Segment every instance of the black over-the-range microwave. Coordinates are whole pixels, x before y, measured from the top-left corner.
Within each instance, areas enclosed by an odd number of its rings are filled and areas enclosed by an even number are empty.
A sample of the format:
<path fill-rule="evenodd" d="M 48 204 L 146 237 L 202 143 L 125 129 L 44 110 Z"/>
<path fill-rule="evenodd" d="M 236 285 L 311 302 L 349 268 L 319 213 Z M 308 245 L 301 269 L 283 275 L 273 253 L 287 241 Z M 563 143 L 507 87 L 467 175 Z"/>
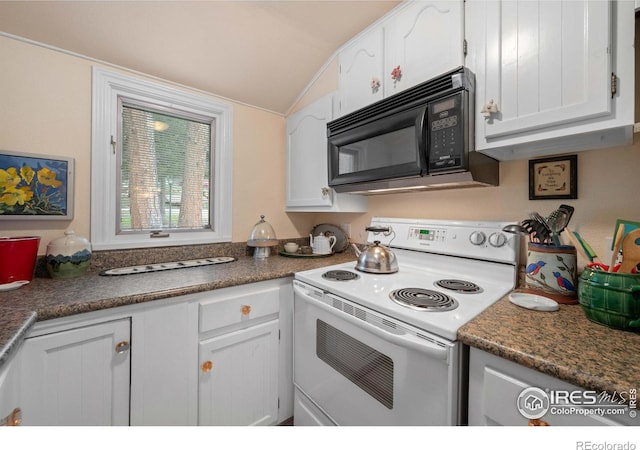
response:
<path fill-rule="evenodd" d="M 476 152 L 474 146 L 474 128 L 475 80 L 472 72 L 464 66 L 451 71 L 327 123 L 329 179 L 329 185 L 338 192 L 366 193 L 370 194 L 429 189 L 438 189 L 498 184 L 499 172 L 498 162 L 486 155 Z"/>

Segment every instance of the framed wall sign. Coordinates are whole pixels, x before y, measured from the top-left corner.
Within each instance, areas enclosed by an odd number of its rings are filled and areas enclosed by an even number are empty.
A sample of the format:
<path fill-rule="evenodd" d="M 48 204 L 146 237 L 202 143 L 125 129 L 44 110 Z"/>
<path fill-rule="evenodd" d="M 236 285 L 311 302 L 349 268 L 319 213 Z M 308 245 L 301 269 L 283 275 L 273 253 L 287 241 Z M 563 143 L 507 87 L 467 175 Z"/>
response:
<path fill-rule="evenodd" d="M 564 156 L 532 160 L 529 161 L 529 200 L 555 199 L 577 199 L 577 155 Z"/>
<path fill-rule="evenodd" d="M 6 219 L 21 220 L 71 220 L 73 216 L 73 184 L 74 162 L 72 158 L 11 152 L 0 150 L 0 220 Z"/>

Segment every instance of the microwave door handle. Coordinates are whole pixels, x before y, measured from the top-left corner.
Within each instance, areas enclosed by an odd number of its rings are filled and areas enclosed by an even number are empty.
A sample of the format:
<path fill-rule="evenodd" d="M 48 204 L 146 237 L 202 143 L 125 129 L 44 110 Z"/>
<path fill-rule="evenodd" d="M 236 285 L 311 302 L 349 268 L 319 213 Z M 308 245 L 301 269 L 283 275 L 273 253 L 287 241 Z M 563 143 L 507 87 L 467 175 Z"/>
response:
<path fill-rule="evenodd" d="M 429 131 L 427 128 L 427 122 L 429 107 L 428 103 L 420 112 L 417 117 L 415 123 L 415 129 L 417 146 L 422 169 L 421 174 L 423 176 L 428 174 L 428 164 L 429 154 L 428 156 L 429 149 L 427 143 L 425 143 Z M 423 148 L 425 151 L 421 151 Z"/>
<path fill-rule="evenodd" d="M 360 328 L 396 345 L 410 348 L 436 359 L 443 360 L 448 360 L 448 349 L 410 334 L 395 335 L 365 321 L 356 318 L 352 316 L 326 304 L 321 301 L 310 296 L 305 289 L 294 283 L 294 291 L 304 300 L 312 303 L 317 307 L 335 315 L 338 312 L 342 312 L 340 318 L 359 328 Z M 326 296 L 342 300 L 329 294 L 325 294 Z"/>

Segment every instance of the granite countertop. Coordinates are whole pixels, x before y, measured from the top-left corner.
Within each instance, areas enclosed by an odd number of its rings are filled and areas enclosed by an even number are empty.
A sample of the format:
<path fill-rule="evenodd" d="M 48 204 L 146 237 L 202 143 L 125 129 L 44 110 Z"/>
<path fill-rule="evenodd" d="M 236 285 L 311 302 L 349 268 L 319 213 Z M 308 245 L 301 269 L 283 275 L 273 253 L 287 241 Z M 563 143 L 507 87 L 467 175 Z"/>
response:
<path fill-rule="evenodd" d="M 328 257 L 296 258 L 274 255 L 262 260 L 247 256 L 238 256 L 236 261 L 230 263 L 121 276 L 100 276 L 98 269 L 93 269 L 85 275 L 76 278 L 58 279 L 35 277 L 31 283 L 15 290 L 0 292 L 0 368 L 22 341 L 35 322 L 82 313 L 151 301 L 250 283 L 291 276 L 296 272 L 356 260 L 352 252 L 343 252 Z"/>
<path fill-rule="evenodd" d="M 640 388 L 640 372 L 638 362 L 640 351 L 640 333 L 617 330 L 589 321 L 579 305 L 560 305 L 559 311 L 549 312 L 535 311 L 516 306 L 504 297 L 458 330 L 458 338 L 461 342 L 523 365 L 588 390 L 615 392 L 629 392 L 629 388 Z"/>
<path fill-rule="evenodd" d="M 68 279 L 53 279 L 41 276 L 34 278 L 31 283 L 16 290 L 0 292 L 0 368 L 24 339 L 34 322 L 77 314 L 218 289 L 243 284 L 291 276 L 296 272 L 355 260 L 354 254 L 348 251 L 327 257 L 315 258 L 290 258 L 276 254 L 261 261 L 249 256 L 233 254 L 238 259 L 232 263 L 123 276 L 99 276 L 100 269 L 119 266 L 113 264 L 114 255 L 107 254 L 103 259 L 103 268 L 92 264 L 92 270 L 84 276 Z M 640 334 L 612 329 L 588 320 L 578 305 L 560 305 L 560 310 L 553 312 L 533 311 L 514 305 L 504 297 L 458 330 L 458 339 L 464 343 L 589 390 L 627 392 L 631 387 L 640 388 L 640 373 L 637 362 L 640 351 Z"/>

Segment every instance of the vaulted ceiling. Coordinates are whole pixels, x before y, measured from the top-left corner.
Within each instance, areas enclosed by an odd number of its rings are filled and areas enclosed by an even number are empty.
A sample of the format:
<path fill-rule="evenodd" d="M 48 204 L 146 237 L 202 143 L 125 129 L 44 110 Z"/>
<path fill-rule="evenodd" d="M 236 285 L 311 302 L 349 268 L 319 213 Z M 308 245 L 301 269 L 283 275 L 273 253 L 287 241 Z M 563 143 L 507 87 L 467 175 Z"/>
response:
<path fill-rule="evenodd" d="M 399 1 L 358 0 L 328 1 L 319 0 L 225 1 L 98 1 L 0 1 L 0 31 L 202 90 L 282 114 L 286 113 L 311 80 L 338 48 L 397 5 Z"/>

